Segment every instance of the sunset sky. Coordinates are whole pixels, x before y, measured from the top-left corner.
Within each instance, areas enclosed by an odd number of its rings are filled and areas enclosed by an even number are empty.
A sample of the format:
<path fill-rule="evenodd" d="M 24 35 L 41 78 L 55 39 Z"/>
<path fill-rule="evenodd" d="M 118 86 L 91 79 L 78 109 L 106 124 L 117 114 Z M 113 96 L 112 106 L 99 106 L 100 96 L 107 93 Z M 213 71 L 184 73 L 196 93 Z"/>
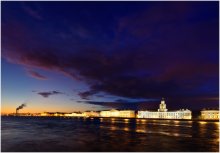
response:
<path fill-rule="evenodd" d="M 184 108 L 195 110 L 210 107 L 218 107 L 219 95 L 219 23 L 218 2 L 2 2 L 1 33 L 1 52 L 2 80 L 1 84 L 2 94 L 2 112 L 15 112 L 16 107 L 24 103 L 28 105 L 19 112 L 34 112 L 53 111 L 66 112 L 92 110 L 100 110 L 113 108 L 122 109 L 157 109 L 163 96 L 169 110 Z"/>

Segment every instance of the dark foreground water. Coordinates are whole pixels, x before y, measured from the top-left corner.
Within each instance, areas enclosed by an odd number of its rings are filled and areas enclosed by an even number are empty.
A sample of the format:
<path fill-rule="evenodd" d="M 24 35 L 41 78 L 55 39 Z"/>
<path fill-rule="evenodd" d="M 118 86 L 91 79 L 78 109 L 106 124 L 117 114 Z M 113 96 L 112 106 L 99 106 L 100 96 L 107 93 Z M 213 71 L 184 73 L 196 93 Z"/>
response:
<path fill-rule="evenodd" d="M 31 152 L 35 152 L 39 151 L 44 152 L 51 151 L 49 152 L 88 151 L 135 151 L 133 152 L 142 151 L 150 151 L 155 152 L 164 151 L 168 152 L 175 151 L 219 151 L 219 122 L 180 121 L 166 120 L 152 120 L 130 119 L 113 119 L 105 118 L 101 119 L 97 118 L 92 119 L 74 118 L 58 118 L 36 117 L 2 117 L 1 120 L 1 150 L 15 152 L 17 151 L 22 152 L 26 151 Z"/>

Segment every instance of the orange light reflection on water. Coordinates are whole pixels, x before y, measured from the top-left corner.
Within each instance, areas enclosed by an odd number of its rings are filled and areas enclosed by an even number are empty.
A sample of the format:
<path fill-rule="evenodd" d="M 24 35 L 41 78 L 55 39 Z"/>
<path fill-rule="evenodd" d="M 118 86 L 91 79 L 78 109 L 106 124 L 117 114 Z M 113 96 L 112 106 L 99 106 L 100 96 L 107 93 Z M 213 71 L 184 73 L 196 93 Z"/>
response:
<path fill-rule="evenodd" d="M 203 121 L 198 122 L 202 125 L 204 125 L 208 123 L 204 121 Z"/>
<path fill-rule="evenodd" d="M 124 119 L 125 123 L 129 123 L 129 119 Z"/>

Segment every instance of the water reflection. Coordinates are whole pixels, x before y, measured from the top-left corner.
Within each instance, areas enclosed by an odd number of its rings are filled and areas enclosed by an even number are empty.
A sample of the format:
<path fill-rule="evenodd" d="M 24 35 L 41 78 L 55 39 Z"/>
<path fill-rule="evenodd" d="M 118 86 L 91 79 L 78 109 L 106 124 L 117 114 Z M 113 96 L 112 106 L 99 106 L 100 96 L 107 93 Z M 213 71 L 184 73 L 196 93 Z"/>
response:
<path fill-rule="evenodd" d="M 219 122 L 215 122 L 214 121 L 215 125 L 219 126 Z"/>
<path fill-rule="evenodd" d="M 124 119 L 125 124 L 126 123 L 129 123 L 129 119 Z"/>
<path fill-rule="evenodd" d="M 111 118 L 111 122 L 114 123 L 115 123 L 115 118 Z"/>
<path fill-rule="evenodd" d="M 142 123 L 146 123 L 146 120 L 142 119 L 141 121 Z"/>
<path fill-rule="evenodd" d="M 121 151 L 125 152 L 129 151 L 152 152 L 167 151 L 171 152 L 178 151 L 184 152 L 205 151 L 219 151 L 219 122 L 208 122 L 204 124 L 196 121 L 180 121 L 176 122 L 172 120 L 157 120 L 135 119 L 102 118 L 95 118 L 91 119 L 87 118 L 40 118 L 2 118 L 2 151 L 25 151 L 32 152 L 37 151 L 46 152 L 52 152 L 56 151 L 67 152 L 81 151 L 85 152 L 90 151 Z"/>
<path fill-rule="evenodd" d="M 127 127 L 124 127 L 123 130 L 125 131 L 129 131 L 131 130 Z"/>
<path fill-rule="evenodd" d="M 207 122 L 203 121 L 199 121 L 200 124 L 203 125 L 207 124 Z"/>
<path fill-rule="evenodd" d="M 103 122 L 103 118 L 99 118 L 100 122 Z"/>
<path fill-rule="evenodd" d="M 175 125 L 176 124 L 180 123 L 180 121 L 174 121 Z"/>

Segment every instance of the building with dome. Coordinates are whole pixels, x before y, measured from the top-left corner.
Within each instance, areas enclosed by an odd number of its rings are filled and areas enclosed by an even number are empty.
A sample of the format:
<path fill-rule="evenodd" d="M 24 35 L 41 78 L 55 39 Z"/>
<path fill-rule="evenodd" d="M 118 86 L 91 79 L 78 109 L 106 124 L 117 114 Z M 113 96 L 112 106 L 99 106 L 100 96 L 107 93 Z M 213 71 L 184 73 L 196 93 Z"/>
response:
<path fill-rule="evenodd" d="M 190 110 L 186 109 L 182 109 L 175 111 L 168 111 L 168 108 L 167 110 L 164 98 L 162 98 L 161 103 L 160 103 L 158 111 L 147 111 L 149 110 L 143 111 L 138 111 L 137 118 L 148 118 L 165 119 L 191 119 L 192 117 L 192 112 Z"/>

